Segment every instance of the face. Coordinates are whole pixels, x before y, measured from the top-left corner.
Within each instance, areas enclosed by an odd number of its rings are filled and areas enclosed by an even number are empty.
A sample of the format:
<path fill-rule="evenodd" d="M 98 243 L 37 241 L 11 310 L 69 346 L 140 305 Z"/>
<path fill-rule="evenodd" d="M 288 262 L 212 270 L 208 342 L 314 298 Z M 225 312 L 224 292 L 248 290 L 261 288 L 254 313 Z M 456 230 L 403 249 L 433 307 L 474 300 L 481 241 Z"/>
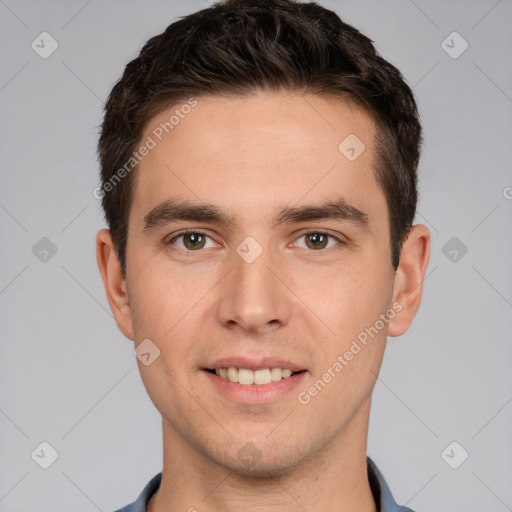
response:
<path fill-rule="evenodd" d="M 406 274 L 392 271 L 387 202 L 374 177 L 374 124 L 370 116 L 353 104 L 311 96 L 277 94 L 233 99 L 204 97 L 166 133 L 161 128 L 179 105 L 157 115 L 146 128 L 143 141 L 149 136 L 156 143 L 139 165 L 129 219 L 126 280 L 120 286 L 127 303 L 113 307 L 119 327 L 138 345 L 144 340 L 161 352 L 148 366 L 137 361 L 147 393 L 163 417 L 164 435 L 211 462 L 236 471 L 257 474 L 286 472 L 336 440 L 366 435 L 370 397 L 382 360 L 387 334 L 395 335 L 406 329 L 413 313 L 395 282 Z"/>

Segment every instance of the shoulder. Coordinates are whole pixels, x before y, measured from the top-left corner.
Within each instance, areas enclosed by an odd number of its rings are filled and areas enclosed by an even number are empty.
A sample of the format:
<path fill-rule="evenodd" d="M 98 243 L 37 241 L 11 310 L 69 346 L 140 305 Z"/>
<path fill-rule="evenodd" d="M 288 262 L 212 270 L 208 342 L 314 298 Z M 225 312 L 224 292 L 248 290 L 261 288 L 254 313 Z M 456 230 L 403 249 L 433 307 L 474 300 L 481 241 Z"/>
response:
<path fill-rule="evenodd" d="M 376 503 L 378 507 L 378 512 L 414 512 L 413 510 L 405 506 L 398 505 L 394 499 L 390 489 L 382 474 L 374 462 L 368 457 L 367 458 L 368 476 L 371 489 Z"/>
<path fill-rule="evenodd" d="M 159 487 L 161 481 L 162 473 L 159 473 L 152 478 L 144 488 L 136 500 L 132 503 L 123 507 L 114 512 L 146 512 L 146 507 L 151 497 L 155 494 Z"/>

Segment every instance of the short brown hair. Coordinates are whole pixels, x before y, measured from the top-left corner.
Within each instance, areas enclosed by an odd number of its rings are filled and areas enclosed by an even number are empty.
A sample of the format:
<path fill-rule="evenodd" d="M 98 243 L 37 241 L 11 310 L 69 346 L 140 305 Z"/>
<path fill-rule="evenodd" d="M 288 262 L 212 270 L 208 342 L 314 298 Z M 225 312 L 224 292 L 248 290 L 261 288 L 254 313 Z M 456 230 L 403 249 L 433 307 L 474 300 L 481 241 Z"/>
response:
<path fill-rule="evenodd" d="M 101 169 L 102 205 L 124 276 L 126 276 L 126 251 L 129 214 L 137 170 L 123 173 L 123 179 L 112 180 L 132 156 L 141 140 L 144 129 L 154 116 L 173 105 L 201 95 L 248 95 L 256 91 L 282 91 L 340 97 L 354 101 L 372 115 L 377 127 L 375 172 L 377 180 L 385 196 L 389 213 L 391 254 L 393 269 L 397 268 L 402 247 L 414 219 L 417 201 L 417 171 L 422 135 L 416 104 L 412 92 L 399 71 L 376 52 L 372 40 L 341 20 L 334 12 L 314 3 L 301 3 L 291 0 L 225 0 L 182 18 L 168 26 L 164 32 L 148 40 L 136 58 L 127 64 L 121 79 L 114 86 L 106 103 L 98 149 Z"/>

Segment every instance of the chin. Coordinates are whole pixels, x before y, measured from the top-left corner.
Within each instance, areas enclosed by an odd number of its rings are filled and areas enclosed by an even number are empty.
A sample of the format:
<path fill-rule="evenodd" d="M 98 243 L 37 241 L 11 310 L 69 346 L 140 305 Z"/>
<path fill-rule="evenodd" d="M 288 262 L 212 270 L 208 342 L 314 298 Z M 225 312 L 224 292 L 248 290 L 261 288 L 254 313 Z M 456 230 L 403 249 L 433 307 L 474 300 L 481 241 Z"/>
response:
<path fill-rule="evenodd" d="M 216 451 L 208 454 L 214 462 L 239 475 L 257 478 L 265 478 L 283 475 L 289 473 L 302 464 L 307 457 L 312 447 L 301 447 L 291 442 L 279 444 L 270 444 L 267 440 L 260 443 L 256 441 L 254 443 L 237 441 L 232 443 L 230 447 L 234 451 L 219 453 Z M 266 445 L 260 450 L 257 446 Z M 241 448 L 234 448 L 241 445 Z M 308 454 L 303 452 L 308 450 Z"/>
<path fill-rule="evenodd" d="M 231 471 L 239 475 L 259 479 L 266 479 L 270 477 L 275 477 L 290 473 L 295 468 L 300 465 L 300 461 L 295 461 L 292 465 L 288 459 L 287 460 L 276 458 L 270 460 L 261 458 L 261 460 L 253 464 L 244 463 L 237 459 L 233 459 L 226 461 L 222 465 Z"/>

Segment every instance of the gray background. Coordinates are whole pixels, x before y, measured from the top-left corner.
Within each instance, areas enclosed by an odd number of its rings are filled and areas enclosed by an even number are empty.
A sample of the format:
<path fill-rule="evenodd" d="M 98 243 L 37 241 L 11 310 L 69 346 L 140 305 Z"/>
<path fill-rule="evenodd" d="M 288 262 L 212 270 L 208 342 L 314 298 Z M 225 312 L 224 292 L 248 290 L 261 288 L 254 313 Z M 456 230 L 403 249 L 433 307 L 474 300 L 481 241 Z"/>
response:
<path fill-rule="evenodd" d="M 206 0 L 181 3 L 170 1 L 0 1 L 0 55 L 1 161 L 0 214 L 1 236 L 0 295 L 2 336 L 0 360 L 0 511 L 111 511 L 134 500 L 152 476 L 162 469 L 161 418 L 146 394 L 132 352 L 134 346 L 119 333 L 110 313 L 95 260 L 94 235 L 104 224 L 99 202 L 92 194 L 99 181 L 95 148 L 104 100 L 125 66 L 149 37 L 161 32 L 175 18 L 207 6 Z M 512 511 L 512 375 L 511 314 L 512 303 L 511 238 L 512 188 L 510 149 L 512 139 L 511 0 L 321 1 L 374 40 L 378 50 L 401 70 L 416 94 L 425 131 L 425 145 L 420 166 L 420 200 L 417 222 L 425 223 L 432 232 L 432 253 L 421 307 L 411 330 L 400 338 L 390 338 L 384 364 L 375 389 L 368 452 L 382 470 L 397 500 L 418 511 Z M 49 32 L 60 46 L 49 58 L 43 60 L 30 46 L 43 30 Z M 44 441 L 50 443 L 60 455 L 48 469 L 41 469 L 30 455 Z M 451 58 L 440 43 L 456 30 L 470 46 L 457 58 Z M 45 256 L 32 249 L 45 236 L 58 250 Z M 448 40 L 452 53 L 462 48 L 460 39 Z M 465 449 L 470 457 L 455 470 L 446 463 L 459 464 Z M 446 457 L 440 455 L 452 441 L 459 443 Z"/>

